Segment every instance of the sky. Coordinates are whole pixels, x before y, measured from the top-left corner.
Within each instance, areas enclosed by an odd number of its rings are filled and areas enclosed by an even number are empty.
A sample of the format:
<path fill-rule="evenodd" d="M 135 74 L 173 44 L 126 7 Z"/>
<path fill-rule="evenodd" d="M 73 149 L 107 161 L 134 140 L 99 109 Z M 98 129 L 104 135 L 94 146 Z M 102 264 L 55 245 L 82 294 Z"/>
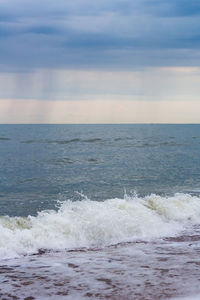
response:
<path fill-rule="evenodd" d="M 0 123 L 200 123 L 200 117 L 200 57 L 200 0 L 195 0 L 61 0 L 57 1 L 49 0 L 0 0 Z"/>

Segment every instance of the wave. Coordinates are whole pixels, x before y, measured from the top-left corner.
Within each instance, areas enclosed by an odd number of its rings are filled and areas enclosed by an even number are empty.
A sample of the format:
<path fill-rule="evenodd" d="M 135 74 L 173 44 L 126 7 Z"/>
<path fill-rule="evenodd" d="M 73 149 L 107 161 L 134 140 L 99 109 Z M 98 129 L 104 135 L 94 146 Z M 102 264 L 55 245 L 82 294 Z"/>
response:
<path fill-rule="evenodd" d="M 0 141 L 9 141 L 10 139 L 11 138 L 4 137 L 0 137 Z"/>
<path fill-rule="evenodd" d="M 21 143 L 30 144 L 34 143 L 38 143 L 55 144 L 66 144 L 70 143 L 81 142 L 92 143 L 102 141 L 102 139 L 100 138 L 96 138 L 86 139 L 72 138 L 74 139 L 64 140 L 46 140 L 48 139 L 42 140 L 27 140 L 21 141 Z"/>
<path fill-rule="evenodd" d="M 94 158 L 90 158 L 86 161 L 93 163 L 97 163 L 98 161 L 98 160 Z"/>
<path fill-rule="evenodd" d="M 144 143 L 136 145 L 135 146 L 135 147 L 140 148 L 153 147 L 168 146 L 175 146 L 175 147 L 179 146 L 183 146 L 184 144 L 172 142 L 169 142 L 165 141 L 167 142 L 153 143 Z"/>
<path fill-rule="evenodd" d="M 133 138 L 128 137 L 124 138 L 119 138 L 121 137 L 117 138 L 113 139 L 115 140 L 110 140 L 110 142 L 119 142 L 124 141 L 124 142 L 128 141 L 132 141 L 131 142 L 129 146 L 139 148 L 156 147 L 160 147 L 165 146 L 169 147 L 184 146 L 184 144 L 178 143 L 171 141 L 166 141 L 155 143 L 157 142 L 145 142 L 137 141 Z M 25 140 L 20 142 L 20 143 L 25 144 L 32 144 L 36 143 L 41 144 L 58 144 L 63 145 L 61 144 L 80 143 L 93 143 L 104 142 L 107 140 L 99 138 L 94 137 L 96 138 L 84 139 L 77 138 L 62 140 L 50 140 L 46 139 L 36 140 Z M 10 140 L 6 138 L 5 139 L 1 139 L 4 140 Z"/>
<path fill-rule="evenodd" d="M 93 138 L 84 140 L 82 141 L 84 142 L 90 143 L 102 141 L 102 139 L 100 138 Z"/>
<path fill-rule="evenodd" d="M 117 198 L 106 200 L 102 202 L 92 201 L 85 197 L 82 201 L 78 201 L 74 202 L 69 200 L 61 203 L 58 210 L 43 211 L 39 212 L 37 216 L 19 217 L 14 217 L 4 216 L 0 217 L 0 257 L 5 258 L 36 253 L 41 249 L 57 250 L 72 249 L 84 247 L 96 247 L 137 240 L 147 240 L 155 238 L 171 236 L 183 229 L 186 225 L 198 223 L 200 215 L 200 198 L 186 194 L 176 194 L 171 197 L 163 197 L 154 194 L 141 198 L 137 196 L 126 196 L 122 199 Z"/>
<path fill-rule="evenodd" d="M 21 141 L 21 143 L 31 144 L 34 143 L 43 143 L 52 144 L 50 143 L 55 144 L 66 144 L 71 143 L 78 142 L 82 141 L 78 138 L 73 138 L 75 139 L 65 140 L 29 140 Z"/>
<path fill-rule="evenodd" d="M 73 160 L 69 159 L 71 158 L 65 157 L 61 157 L 63 158 L 52 158 L 44 161 L 46 162 L 53 165 L 62 165 L 73 164 Z"/>

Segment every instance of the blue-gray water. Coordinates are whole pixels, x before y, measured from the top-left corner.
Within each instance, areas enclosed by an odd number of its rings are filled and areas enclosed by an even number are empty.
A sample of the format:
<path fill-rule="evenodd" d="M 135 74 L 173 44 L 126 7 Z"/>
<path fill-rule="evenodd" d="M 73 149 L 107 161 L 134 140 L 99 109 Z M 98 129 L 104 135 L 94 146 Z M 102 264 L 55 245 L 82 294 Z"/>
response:
<path fill-rule="evenodd" d="M 153 192 L 157 194 L 173 194 L 177 192 L 196 194 L 200 193 L 200 125 L 0 125 L 0 207 L 1 215 L 24 216 L 30 214 L 34 214 L 43 209 L 53 209 L 57 200 L 70 199 L 76 200 L 80 198 L 76 192 L 81 192 L 92 200 L 103 200 L 115 197 L 123 197 L 124 191 L 128 193 L 134 191 L 143 196 Z"/>
<path fill-rule="evenodd" d="M 0 125 L 0 299 L 36 299 L 40 300 L 105 299 L 150 300 L 179 299 L 200 299 L 199 275 L 200 251 L 200 125 Z"/>

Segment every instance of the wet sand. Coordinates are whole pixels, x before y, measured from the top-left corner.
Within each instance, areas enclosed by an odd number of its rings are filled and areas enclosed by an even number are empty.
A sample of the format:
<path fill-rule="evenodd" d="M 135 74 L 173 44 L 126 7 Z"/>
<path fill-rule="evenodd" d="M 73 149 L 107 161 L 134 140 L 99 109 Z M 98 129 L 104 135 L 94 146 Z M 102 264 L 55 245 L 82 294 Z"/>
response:
<path fill-rule="evenodd" d="M 26 256 L 19 258 L 3 260 L 0 266 L 1 283 L 0 288 L 0 299 L 24 299 L 28 300 L 35 299 L 123 299 L 147 300 L 168 299 L 179 297 L 182 299 L 187 296 L 200 294 L 200 232 L 198 226 L 191 232 L 184 232 L 180 235 L 176 237 L 170 237 L 147 242 L 138 241 L 133 243 L 124 243 L 107 247 L 100 249 L 80 249 L 60 252 L 42 251 L 34 255 Z"/>

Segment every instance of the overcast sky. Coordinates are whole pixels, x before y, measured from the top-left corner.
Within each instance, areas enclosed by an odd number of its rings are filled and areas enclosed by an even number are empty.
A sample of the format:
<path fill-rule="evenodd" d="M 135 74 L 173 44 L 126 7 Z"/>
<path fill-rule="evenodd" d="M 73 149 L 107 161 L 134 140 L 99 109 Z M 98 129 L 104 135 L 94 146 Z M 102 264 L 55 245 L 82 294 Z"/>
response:
<path fill-rule="evenodd" d="M 0 123 L 114 123 L 123 122 L 183 122 L 196 123 L 200 122 L 200 116 L 197 112 L 199 106 L 200 84 L 200 0 L 194 0 L 61 0 L 57 1 L 45 0 L 0 0 Z"/>

